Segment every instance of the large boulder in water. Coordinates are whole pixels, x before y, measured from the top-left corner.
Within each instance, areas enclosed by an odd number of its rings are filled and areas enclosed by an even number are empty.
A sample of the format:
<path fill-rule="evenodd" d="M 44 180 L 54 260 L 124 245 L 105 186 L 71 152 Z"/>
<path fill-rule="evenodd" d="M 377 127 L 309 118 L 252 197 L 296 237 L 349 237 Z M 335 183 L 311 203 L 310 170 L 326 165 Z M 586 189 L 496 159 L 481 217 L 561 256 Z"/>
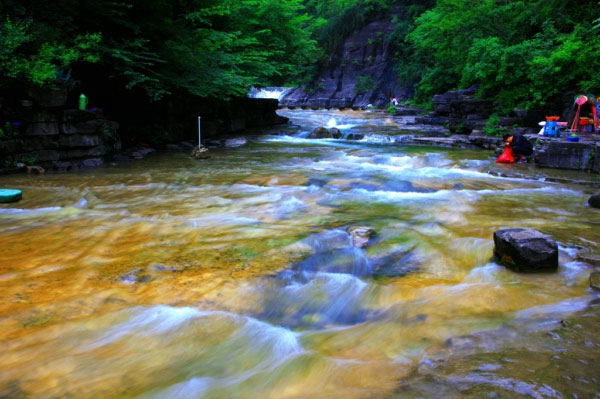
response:
<path fill-rule="evenodd" d="M 588 200 L 588 204 L 592 207 L 596 208 L 600 208 L 600 191 L 598 191 L 592 195 Z"/>
<path fill-rule="evenodd" d="M 334 127 L 330 129 L 330 134 L 331 138 L 338 139 L 342 138 L 343 136 L 343 135 L 339 129 Z"/>
<path fill-rule="evenodd" d="M 494 233 L 494 254 L 500 261 L 505 266 L 515 271 L 524 272 L 555 271 L 558 267 L 558 245 L 551 237 L 535 230 L 529 229 L 515 228 L 499 230 Z"/>
<path fill-rule="evenodd" d="M 343 136 L 342 132 L 338 128 L 334 127 L 328 129 L 324 127 L 318 127 L 311 132 L 308 138 L 319 139 L 327 138 L 332 139 L 341 139 Z"/>
<path fill-rule="evenodd" d="M 312 139 L 313 139 L 334 138 L 331 132 L 326 128 L 321 126 L 316 128 L 309 134 L 307 138 Z"/>

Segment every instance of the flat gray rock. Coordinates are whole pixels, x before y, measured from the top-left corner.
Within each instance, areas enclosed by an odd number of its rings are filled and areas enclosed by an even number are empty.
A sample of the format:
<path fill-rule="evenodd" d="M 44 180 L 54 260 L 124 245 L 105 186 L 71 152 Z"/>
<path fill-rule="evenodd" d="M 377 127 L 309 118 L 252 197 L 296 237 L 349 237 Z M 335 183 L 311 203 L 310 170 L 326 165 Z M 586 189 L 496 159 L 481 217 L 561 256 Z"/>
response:
<path fill-rule="evenodd" d="M 558 269 L 558 245 L 551 237 L 535 230 L 518 228 L 498 230 L 494 234 L 494 254 L 503 265 L 517 272 L 531 272 L 554 271 Z"/>

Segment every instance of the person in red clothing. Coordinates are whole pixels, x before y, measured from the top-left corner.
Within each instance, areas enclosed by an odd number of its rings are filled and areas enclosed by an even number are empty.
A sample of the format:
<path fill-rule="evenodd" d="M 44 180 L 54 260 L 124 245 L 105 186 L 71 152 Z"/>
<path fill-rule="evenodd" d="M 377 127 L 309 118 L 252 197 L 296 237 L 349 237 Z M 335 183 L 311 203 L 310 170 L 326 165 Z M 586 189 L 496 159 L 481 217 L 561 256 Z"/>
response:
<path fill-rule="evenodd" d="M 532 155 L 533 151 L 533 147 L 531 143 L 524 136 L 520 134 L 504 134 L 503 137 L 505 146 L 509 146 L 512 147 L 515 160 L 522 163 L 527 162 L 526 157 Z"/>

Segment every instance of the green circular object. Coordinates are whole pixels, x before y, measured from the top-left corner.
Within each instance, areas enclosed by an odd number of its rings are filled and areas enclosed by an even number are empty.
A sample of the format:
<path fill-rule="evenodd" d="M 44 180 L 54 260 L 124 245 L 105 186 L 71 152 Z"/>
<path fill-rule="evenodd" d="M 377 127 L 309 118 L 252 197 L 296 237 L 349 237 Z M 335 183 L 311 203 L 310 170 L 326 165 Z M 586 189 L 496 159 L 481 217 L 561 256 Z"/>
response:
<path fill-rule="evenodd" d="M 0 203 L 6 203 L 19 201 L 22 197 L 22 193 L 21 190 L 11 189 L 0 189 Z"/>

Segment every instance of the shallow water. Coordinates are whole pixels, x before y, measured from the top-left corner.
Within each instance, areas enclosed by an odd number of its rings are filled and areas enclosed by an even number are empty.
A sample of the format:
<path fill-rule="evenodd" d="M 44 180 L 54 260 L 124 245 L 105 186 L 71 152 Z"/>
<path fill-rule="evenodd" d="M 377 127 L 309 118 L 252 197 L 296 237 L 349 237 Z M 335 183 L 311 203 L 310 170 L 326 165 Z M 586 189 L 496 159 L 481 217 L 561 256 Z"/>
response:
<path fill-rule="evenodd" d="M 157 155 L 135 163 L 75 173 L 0 177 L 0 186 L 23 189 L 23 201 L 0 206 L 0 397 L 15 398 L 470 398 L 599 398 L 600 340 L 595 333 L 600 319 L 598 307 L 589 304 L 599 297 L 588 288 L 589 265 L 576 260 L 577 254 L 598 255 L 600 213 L 585 204 L 592 188 L 545 182 L 538 177 L 552 171 L 536 171 L 536 179 L 508 179 L 487 173 L 494 168 L 492 152 L 411 147 L 269 135 L 262 136 L 237 149 L 211 150 L 211 159 L 199 162 L 177 153 Z M 506 227 L 531 227 L 552 235 L 560 242 L 560 268 L 556 274 L 514 274 L 492 261 L 493 231 Z M 393 130 L 384 114 L 288 111 L 300 134 L 332 120 L 360 132 Z M 353 226 L 369 226 L 377 232 L 367 248 L 356 248 L 346 229 Z"/>

